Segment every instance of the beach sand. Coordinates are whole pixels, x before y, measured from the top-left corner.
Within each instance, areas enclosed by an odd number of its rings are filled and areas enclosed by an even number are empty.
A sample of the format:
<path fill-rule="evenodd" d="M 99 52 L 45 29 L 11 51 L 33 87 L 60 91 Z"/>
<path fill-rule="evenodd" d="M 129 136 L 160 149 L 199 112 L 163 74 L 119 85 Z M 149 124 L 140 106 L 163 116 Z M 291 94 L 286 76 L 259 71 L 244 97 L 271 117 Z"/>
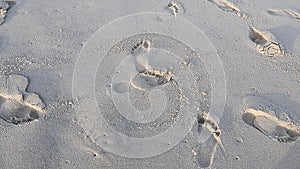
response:
<path fill-rule="evenodd" d="M 138 169 L 142 168 L 187 169 L 195 168 L 296 169 L 300 167 L 300 146 L 299 142 L 300 126 L 300 2 L 296 0 L 241 1 L 237 0 L 191 0 L 167 1 L 132 0 L 128 1 L 116 0 L 105 1 L 89 0 L 46 1 L 17 0 L 0 2 L 0 169 L 20 168 L 45 169 L 69 168 Z"/>

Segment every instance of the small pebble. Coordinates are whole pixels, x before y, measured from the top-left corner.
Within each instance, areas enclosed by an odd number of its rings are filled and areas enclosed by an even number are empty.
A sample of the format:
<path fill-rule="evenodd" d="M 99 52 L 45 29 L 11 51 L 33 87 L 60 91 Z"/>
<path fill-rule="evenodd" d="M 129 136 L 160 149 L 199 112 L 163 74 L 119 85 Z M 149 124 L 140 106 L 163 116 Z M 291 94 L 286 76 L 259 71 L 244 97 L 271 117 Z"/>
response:
<path fill-rule="evenodd" d="M 192 149 L 192 155 L 195 156 L 197 155 L 197 151 L 196 153 L 195 149 Z"/>
<path fill-rule="evenodd" d="M 235 140 L 240 143 L 244 141 L 243 140 L 242 138 L 239 138 Z"/>

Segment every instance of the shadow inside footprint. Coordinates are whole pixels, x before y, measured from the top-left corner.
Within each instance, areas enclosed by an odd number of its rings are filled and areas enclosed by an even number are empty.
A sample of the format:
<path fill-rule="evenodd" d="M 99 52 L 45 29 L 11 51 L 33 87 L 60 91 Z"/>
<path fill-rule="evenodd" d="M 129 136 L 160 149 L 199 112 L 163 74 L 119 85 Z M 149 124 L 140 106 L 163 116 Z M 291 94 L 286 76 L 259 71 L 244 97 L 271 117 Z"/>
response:
<path fill-rule="evenodd" d="M 40 116 L 39 112 L 36 110 L 22 103 L 15 100 L 7 99 L 0 97 L 0 100 L 5 100 L 2 104 L 0 108 L 0 117 L 6 121 L 10 123 L 17 124 L 19 124 L 32 121 L 39 118 Z"/>
<path fill-rule="evenodd" d="M 16 101 L 16 100 L 7 99 L 3 97 L 0 97 L 0 99 L 2 103 L 0 107 L 0 117 L 6 121 L 13 124 L 20 124 L 32 121 L 39 118 L 40 117 L 40 113 L 36 110 L 28 106 L 21 102 Z"/>

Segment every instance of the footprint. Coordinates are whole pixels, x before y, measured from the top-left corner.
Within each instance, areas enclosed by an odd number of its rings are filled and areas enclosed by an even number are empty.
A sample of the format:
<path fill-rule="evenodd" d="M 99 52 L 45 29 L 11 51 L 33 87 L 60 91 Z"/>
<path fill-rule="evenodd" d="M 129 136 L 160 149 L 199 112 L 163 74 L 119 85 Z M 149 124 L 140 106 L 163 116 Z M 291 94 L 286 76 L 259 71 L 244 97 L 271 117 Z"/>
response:
<path fill-rule="evenodd" d="M 199 168 L 210 168 L 213 163 L 214 157 L 218 143 L 217 142 L 214 138 L 215 137 L 211 137 L 204 143 L 199 145 L 195 148 L 192 151 L 194 156 L 194 160 L 196 164 Z"/>
<path fill-rule="evenodd" d="M 192 150 L 194 156 L 194 160 L 197 166 L 201 168 L 208 168 L 213 164 L 214 156 L 216 152 L 217 145 L 219 145 L 221 149 L 223 156 L 226 157 L 225 152 L 225 150 L 220 138 L 221 132 L 217 122 L 207 113 L 203 113 L 197 117 L 197 121 L 196 134 L 198 136 L 199 142 L 202 142 L 201 133 L 201 132 L 205 132 L 203 133 L 206 134 L 210 135 L 207 140 L 203 143 L 198 145 L 197 147 Z"/>
<path fill-rule="evenodd" d="M 174 75 L 169 71 L 162 70 L 157 68 L 155 68 L 150 65 L 148 59 L 152 56 L 146 55 L 150 53 L 150 52 L 152 44 L 149 40 L 141 40 L 141 41 L 133 46 L 132 49 L 131 53 L 134 61 L 135 68 L 137 72 L 134 76 L 131 77 L 130 82 L 130 86 L 136 89 L 143 91 L 147 88 L 151 88 L 166 84 L 169 82 L 173 81 L 176 83 L 174 79 Z M 171 2 L 168 6 L 173 8 L 176 3 L 175 3 Z"/>
<path fill-rule="evenodd" d="M 284 56 L 284 52 L 281 45 L 277 42 L 276 41 L 274 36 L 269 32 L 264 32 L 259 30 L 252 26 L 249 26 L 249 37 L 255 44 L 256 42 L 256 49 L 260 54 L 271 57 L 276 56 Z"/>
<path fill-rule="evenodd" d="M 286 16 L 296 19 L 300 19 L 300 14 L 292 10 L 278 9 L 268 9 L 267 12 L 272 15 L 277 16 Z"/>
<path fill-rule="evenodd" d="M 13 1 L 0 1 L 0 25 L 4 23 L 8 10 L 14 5 L 17 4 Z"/>
<path fill-rule="evenodd" d="M 151 48 L 151 42 L 148 40 L 141 40 L 141 41 L 134 45 L 131 50 L 131 54 L 134 55 L 138 54 L 143 51 L 145 51 L 149 52 L 149 51 Z"/>
<path fill-rule="evenodd" d="M 152 44 L 150 40 L 146 40 L 144 39 L 132 46 L 131 53 L 134 59 L 134 61 L 135 67 L 137 72 L 145 71 L 148 65 L 148 60 L 147 53 L 149 53 L 153 45 Z"/>
<path fill-rule="evenodd" d="M 244 98 L 244 104 L 245 112 L 242 117 L 245 122 L 250 125 L 254 127 L 264 134 L 271 138 L 280 142 L 288 142 L 297 141 L 300 135 L 300 126 L 293 121 L 281 108 L 275 105 L 271 102 L 263 98 L 255 96 L 248 96 Z"/>
<path fill-rule="evenodd" d="M 40 117 L 39 111 L 36 110 L 32 108 L 14 100 L 8 99 L 6 99 L 2 104 L 0 108 L 0 117 L 6 121 L 10 123 L 17 124 L 15 125 L 27 122 L 32 121 Z M 6 98 L 0 97 L 0 100 L 2 100 Z"/>
<path fill-rule="evenodd" d="M 169 83 L 172 85 L 178 85 L 174 78 L 174 76 L 171 72 L 158 69 L 154 68 L 147 68 L 147 69 L 138 73 L 130 79 L 130 86 L 141 91 L 146 91 L 144 90 L 153 88 L 151 89 L 157 88 L 164 85 Z M 174 83 L 174 84 L 172 83 L 173 81 Z"/>
<path fill-rule="evenodd" d="M 153 68 L 149 68 L 144 71 L 139 73 L 140 75 L 146 82 L 149 86 L 156 86 L 163 85 L 171 81 L 174 81 L 174 76 L 171 72 L 167 71 L 164 71 L 159 69 Z"/>
<path fill-rule="evenodd" d="M 178 16 L 177 15 L 179 11 L 179 7 L 176 2 L 172 1 L 167 5 L 167 8 L 171 10 L 171 12 L 174 16 Z"/>
<path fill-rule="evenodd" d="M 0 26 L 3 22 L 4 23 L 7 11 L 9 7 L 8 3 L 4 1 L 0 1 Z"/>
<path fill-rule="evenodd" d="M 0 117 L 9 123 L 16 124 L 20 124 L 35 120 L 45 113 L 44 112 L 45 105 L 37 94 L 33 93 L 25 92 L 28 85 L 28 80 L 26 77 L 19 75 L 10 75 L 8 76 L 0 76 Z"/>
<path fill-rule="evenodd" d="M 216 5 L 221 9 L 224 11 L 233 12 L 237 14 L 238 16 L 242 16 L 241 13 L 240 9 L 237 7 L 232 3 L 226 0 L 207 0 L 209 1 Z"/>

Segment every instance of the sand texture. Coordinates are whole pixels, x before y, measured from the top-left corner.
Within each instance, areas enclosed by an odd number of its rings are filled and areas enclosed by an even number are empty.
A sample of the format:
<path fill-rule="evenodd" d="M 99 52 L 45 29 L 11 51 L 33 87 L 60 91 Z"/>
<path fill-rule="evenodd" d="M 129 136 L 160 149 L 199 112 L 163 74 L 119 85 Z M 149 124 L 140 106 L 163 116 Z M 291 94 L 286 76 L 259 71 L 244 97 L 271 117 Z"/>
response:
<path fill-rule="evenodd" d="M 300 160 L 300 0 L 253 0 L 249 1 L 231 0 L 127 0 L 84 0 L 44 1 L 22 0 L 0 0 L 0 169 L 183 169 L 299 169 Z"/>

